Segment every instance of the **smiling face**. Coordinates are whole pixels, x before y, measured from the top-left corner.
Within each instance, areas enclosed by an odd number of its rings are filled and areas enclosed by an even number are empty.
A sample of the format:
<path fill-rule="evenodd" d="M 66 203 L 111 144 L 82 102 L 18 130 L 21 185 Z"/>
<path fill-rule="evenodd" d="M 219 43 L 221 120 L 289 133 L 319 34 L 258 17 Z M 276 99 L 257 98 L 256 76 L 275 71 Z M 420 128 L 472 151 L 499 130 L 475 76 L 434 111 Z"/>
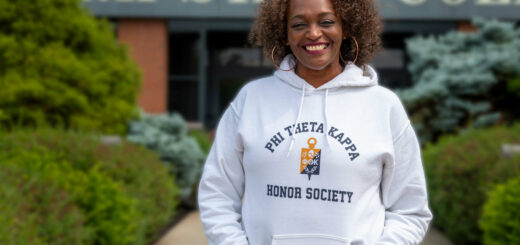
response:
<path fill-rule="evenodd" d="M 328 0 L 291 0 L 287 15 L 287 30 L 288 44 L 297 60 L 297 70 L 300 71 L 308 69 L 316 71 L 332 69 L 336 71 L 341 68 L 339 61 L 340 48 L 343 36 L 341 19 L 336 16 L 332 3 Z"/>

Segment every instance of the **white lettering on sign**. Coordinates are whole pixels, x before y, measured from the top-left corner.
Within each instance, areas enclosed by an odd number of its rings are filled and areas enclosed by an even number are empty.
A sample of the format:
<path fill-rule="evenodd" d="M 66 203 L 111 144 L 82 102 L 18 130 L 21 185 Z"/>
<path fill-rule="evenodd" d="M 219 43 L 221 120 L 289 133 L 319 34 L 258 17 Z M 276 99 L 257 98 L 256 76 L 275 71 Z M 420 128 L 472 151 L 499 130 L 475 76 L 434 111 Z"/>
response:
<path fill-rule="evenodd" d="M 520 5 L 520 0 L 475 0 L 475 5 L 493 6 L 493 5 L 497 6 L 512 5 L 510 4 Z M 158 0 L 82 0 L 85 2 L 107 2 L 130 3 L 156 3 Z M 251 3 L 256 4 L 260 3 L 264 0 L 226 0 L 230 4 L 247 4 Z M 426 2 L 428 0 L 399 0 L 403 3 L 409 5 L 420 5 Z M 181 0 L 182 3 L 187 3 L 192 2 L 190 3 L 204 4 L 209 3 L 215 0 Z M 445 3 L 449 5 L 457 5 L 461 4 L 467 0 L 441 0 Z"/>
<path fill-rule="evenodd" d="M 259 3 L 263 1 L 261 0 L 228 0 L 228 3 L 233 4 L 242 4 L 255 3 Z"/>
<path fill-rule="evenodd" d="M 512 5 L 512 4 L 516 5 L 520 5 L 520 0 L 475 0 L 475 5 L 492 6 L 499 6 Z M 82 0 L 85 2 L 106 2 L 129 3 L 156 3 L 158 0 Z M 230 4 L 247 4 L 251 3 L 256 4 L 260 3 L 264 0 L 226 0 Z M 423 4 L 428 0 L 399 0 L 403 3 L 409 5 L 419 5 Z M 209 3 L 215 0 L 181 0 L 182 3 L 189 3 L 204 4 Z M 449 5 L 458 5 L 463 3 L 467 0 L 441 0 L 445 3 Z"/>
<path fill-rule="evenodd" d="M 453 5 L 458 5 L 464 2 L 466 0 L 443 0 L 446 4 Z"/>
<path fill-rule="evenodd" d="M 192 2 L 194 3 L 201 4 L 205 4 L 213 1 L 211 0 L 182 0 L 182 3 Z"/>
<path fill-rule="evenodd" d="M 489 6 L 496 5 L 498 6 L 503 5 L 508 5 L 513 4 L 520 5 L 520 0 L 475 0 L 475 4 L 478 5 L 485 5 Z M 401 0 L 404 4 L 411 5 L 418 5 L 422 4 L 426 2 L 426 0 Z M 465 2 L 467 0 L 441 0 L 445 3 L 449 5 L 459 5 Z M 240 0 L 228 0 L 231 1 L 242 1 Z M 244 1 L 248 1 L 246 0 L 241 0 Z M 512 2 L 515 1 L 514 3 Z"/>
<path fill-rule="evenodd" d="M 401 0 L 403 3 L 411 5 L 418 5 L 423 3 L 427 0 Z"/>
<path fill-rule="evenodd" d="M 156 3 L 157 0 L 112 0 L 112 2 L 123 3 Z M 110 2 L 110 0 L 82 0 L 85 2 Z"/>
<path fill-rule="evenodd" d="M 510 0 L 477 0 L 476 3 L 478 5 L 508 5 L 510 4 Z"/>
<path fill-rule="evenodd" d="M 232 4 L 246 4 L 253 3 L 255 4 L 260 3 L 264 0 L 227 0 L 227 3 Z M 191 2 L 193 3 L 204 4 L 212 2 L 214 0 L 182 0 L 182 3 L 186 3 Z"/>

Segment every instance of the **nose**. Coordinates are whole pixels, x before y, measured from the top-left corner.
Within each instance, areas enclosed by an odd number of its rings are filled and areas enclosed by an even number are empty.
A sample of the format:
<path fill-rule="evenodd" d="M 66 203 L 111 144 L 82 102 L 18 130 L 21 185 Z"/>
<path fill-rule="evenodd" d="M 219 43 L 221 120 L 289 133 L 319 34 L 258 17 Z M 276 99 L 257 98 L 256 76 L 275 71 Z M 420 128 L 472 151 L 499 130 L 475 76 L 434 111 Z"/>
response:
<path fill-rule="evenodd" d="M 318 25 L 314 24 L 313 24 L 309 26 L 309 29 L 307 33 L 307 37 L 311 40 L 316 40 L 320 38 L 322 34 L 321 30 Z"/>

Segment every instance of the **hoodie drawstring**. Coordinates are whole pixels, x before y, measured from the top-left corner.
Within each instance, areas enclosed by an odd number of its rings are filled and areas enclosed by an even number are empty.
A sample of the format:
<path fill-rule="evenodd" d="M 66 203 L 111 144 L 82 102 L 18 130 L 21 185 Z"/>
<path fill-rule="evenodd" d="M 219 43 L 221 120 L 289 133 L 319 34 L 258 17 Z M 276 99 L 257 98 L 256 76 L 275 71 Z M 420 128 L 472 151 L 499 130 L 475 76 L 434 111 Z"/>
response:
<path fill-rule="evenodd" d="M 327 148 L 330 152 L 330 144 L 328 134 L 328 108 L 327 104 L 328 100 L 328 95 L 329 89 L 325 89 L 324 104 L 324 113 L 325 133 L 324 131 Z M 303 110 L 303 106 L 305 94 L 305 88 L 306 87 L 302 86 L 301 98 L 298 113 L 294 124 L 292 125 L 296 125 L 299 121 Z M 293 126 L 292 135 L 289 147 L 287 154 L 287 158 L 289 156 L 293 148 L 296 136 L 295 130 L 295 126 Z"/>
<path fill-rule="evenodd" d="M 305 87 L 303 84 L 302 87 L 301 98 L 298 112 L 295 123 L 293 125 L 292 136 L 288 151 L 287 156 L 287 158 L 290 154 L 292 150 L 295 140 L 295 126 L 298 122 L 299 121 L 303 110 L 303 106 L 305 94 Z"/>
<path fill-rule="evenodd" d="M 331 149 L 329 140 L 330 140 L 328 136 L 328 109 L 327 105 L 328 97 L 328 87 L 325 91 L 324 102 L 324 115 L 325 131 L 325 135 L 327 146 L 328 151 L 332 150 Z"/>

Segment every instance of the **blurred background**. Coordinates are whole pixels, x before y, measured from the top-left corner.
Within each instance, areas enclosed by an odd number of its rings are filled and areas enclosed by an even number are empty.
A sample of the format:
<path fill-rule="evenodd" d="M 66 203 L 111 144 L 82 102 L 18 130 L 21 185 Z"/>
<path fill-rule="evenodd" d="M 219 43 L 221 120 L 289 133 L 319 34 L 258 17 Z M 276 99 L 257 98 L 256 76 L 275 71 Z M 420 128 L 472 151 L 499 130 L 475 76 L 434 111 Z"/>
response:
<path fill-rule="evenodd" d="M 16 1 L 0 0 L 0 180 L 0 244 L 206 244 L 196 208 L 196 186 L 220 116 L 241 87 L 248 81 L 273 74 L 274 68 L 269 58 L 246 42 L 260 0 L 22 0 Z M 516 124 L 520 116 L 520 0 L 378 0 L 378 5 L 384 25 L 382 37 L 384 48 L 370 64 L 379 72 L 380 84 L 395 91 L 404 103 L 421 142 L 431 207 L 436 218 L 424 244 L 520 244 L 520 125 Z"/>

